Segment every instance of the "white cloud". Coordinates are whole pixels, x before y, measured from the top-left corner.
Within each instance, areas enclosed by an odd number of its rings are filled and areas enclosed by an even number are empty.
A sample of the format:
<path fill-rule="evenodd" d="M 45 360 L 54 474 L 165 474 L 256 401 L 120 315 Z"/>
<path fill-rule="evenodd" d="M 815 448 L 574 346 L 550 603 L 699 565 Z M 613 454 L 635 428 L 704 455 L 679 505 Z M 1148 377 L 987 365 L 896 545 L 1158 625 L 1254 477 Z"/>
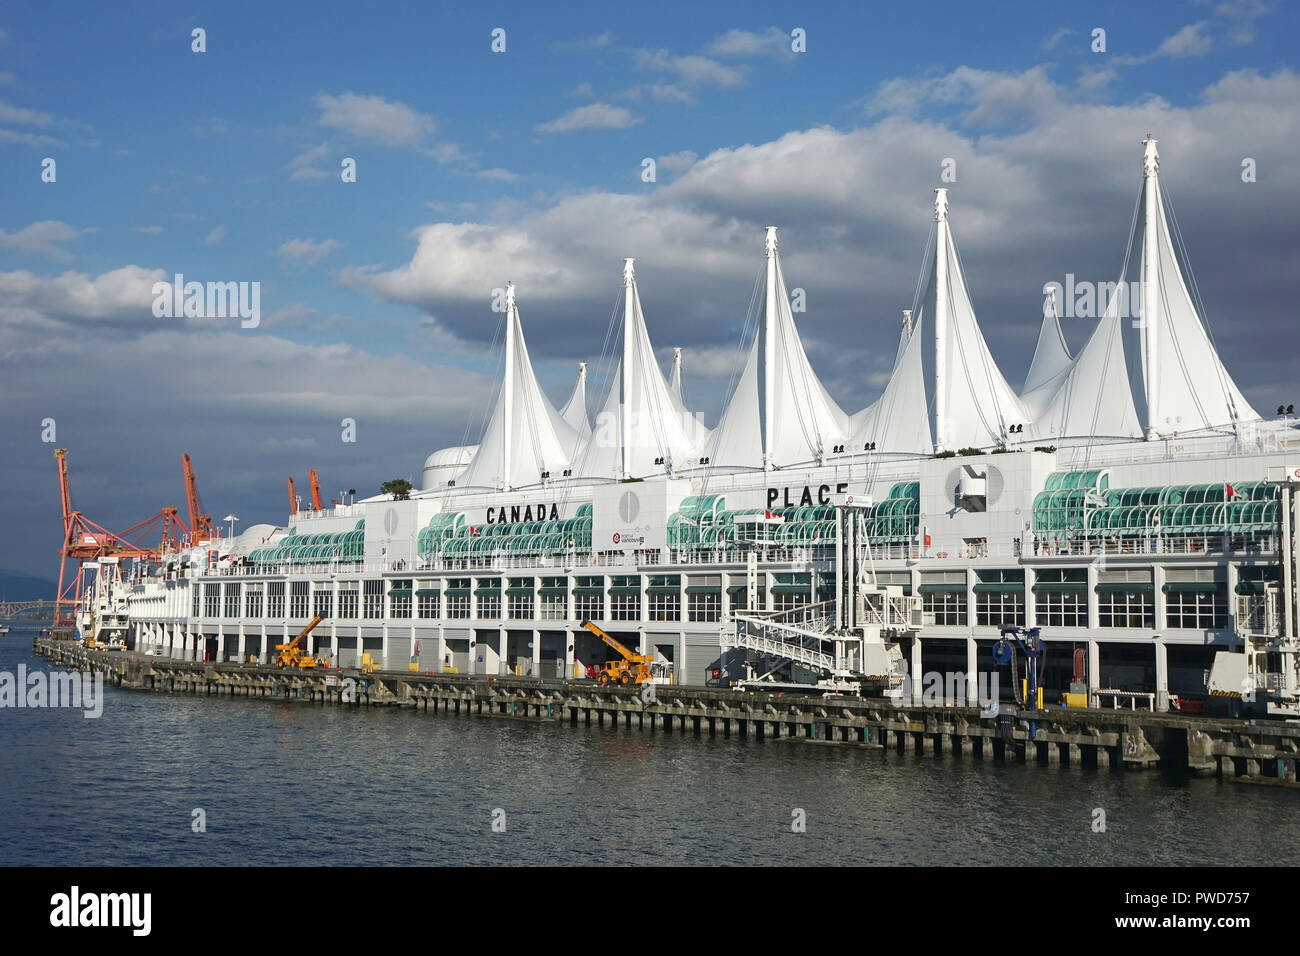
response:
<path fill-rule="evenodd" d="M 554 120 L 536 125 L 535 131 L 545 133 L 564 133 L 588 129 L 611 128 L 626 128 L 642 122 L 641 118 L 635 116 L 625 108 L 604 103 L 598 102 L 570 110 Z"/>
<path fill-rule="evenodd" d="M 1078 31 L 1067 27 L 1060 27 L 1042 42 L 1042 48 L 1046 50 L 1052 50 L 1058 47 L 1063 40 L 1067 37 L 1073 35 Z"/>
<path fill-rule="evenodd" d="M 491 168 L 479 170 L 475 173 L 476 177 L 493 181 L 513 183 L 519 181 L 523 178 L 518 174 L 502 168 Z"/>
<path fill-rule="evenodd" d="M 224 243 L 228 237 L 228 230 L 223 226 L 217 226 L 208 233 L 205 239 L 205 244 L 210 246 Z"/>
<path fill-rule="evenodd" d="M 308 267 L 316 265 L 342 246 L 342 242 L 334 239 L 316 240 L 305 238 L 294 238 L 283 243 L 276 249 L 282 263 Z"/>
<path fill-rule="evenodd" d="M 0 326 L 36 320 L 43 324 L 53 320 L 80 323 L 90 320 L 135 320 L 157 322 L 152 313 L 153 283 L 171 279 L 162 269 L 149 270 L 132 264 L 102 274 L 92 279 L 84 273 L 68 271 L 52 278 L 40 277 L 26 270 L 0 273 Z"/>
<path fill-rule="evenodd" d="M 1285 211 L 1300 201 L 1300 184 L 1277 182 L 1272 195 L 1242 184 L 1237 175 L 1241 140 L 1249 138 L 1253 154 L 1283 162 L 1300 131 L 1300 115 L 1282 105 L 1300 100 L 1300 78 L 1290 72 L 1232 74 L 1206 90 L 1199 103 L 1179 107 L 1150 97 L 1123 104 L 1089 102 L 1037 69 L 1010 75 L 965 69 L 927 81 L 926 95 L 940 96 L 956 108 L 950 125 L 893 112 L 858 130 L 816 128 L 792 132 L 769 142 L 716 150 L 652 192 L 591 191 L 559 198 L 547 206 L 474 221 L 437 222 L 415 230 L 411 260 L 394 268 L 344 268 L 339 281 L 387 300 L 416 305 L 465 337 L 482 337 L 482 305 L 507 277 L 517 282 L 534 356 L 575 352 L 604 321 L 608 299 L 617 293 L 623 255 L 637 256 L 643 302 L 655 342 L 723 348 L 738 336 L 740 319 L 761 264 L 762 226 L 779 224 L 786 281 L 808 290 L 809 312 L 798 317 L 820 370 L 843 404 L 861 406 L 875 396 L 867 377 L 893 359 L 898 309 L 910 307 L 941 158 L 958 158 L 952 216 L 976 304 L 999 362 L 1014 381 L 1028 364 L 1042 284 L 1069 271 L 1113 281 L 1140 178 L 1140 137 L 1149 129 L 1160 138 L 1166 183 L 1173 192 L 1205 299 L 1230 315 L 1236 301 L 1253 301 L 1260 323 L 1290 321 L 1288 310 L 1260 304 L 1290 302 L 1293 294 L 1288 255 L 1297 254 L 1297 239 Z M 980 125 L 1012 116 L 1026 127 L 994 134 Z M 1230 369 L 1248 348 L 1227 336 Z M 858 326 L 880 330 L 879 342 L 869 333 L 846 335 Z M 1249 253 L 1251 266 L 1227 267 Z"/>
<path fill-rule="evenodd" d="M 135 227 L 135 231 L 150 235 L 158 235 L 164 233 L 164 227 L 156 225 L 149 225 L 147 226 L 143 226 Z"/>
<path fill-rule="evenodd" d="M 713 56 L 730 57 L 750 57 L 760 55 L 767 55 L 782 59 L 792 60 L 796 56 L 791 47 L 792 39 L 789 33 L 773 26 L 763 31 L 749 31 L 741 29 L 732 29 L 718 37 L 707 47 L 707 52 Z"/>
<path fill-rule="evenodd" d="M 34 223 L 12 234 L 0 228 L 0 248 L 14 252 L 46 256 L 58 259 L 66 259 L 70 256 L 59 244 L 69 242 L 76 238 L 84 231 L 61 221 L 46 220 Z"/>
<path fill-rule="evenodd" d="M 674 173 L 680 173 L 691 167 L 698 160 L 698 156 L 694 151 L 684 150 L 678 152 L 657 157 L 656 164 L 658 169 L 664 170 Z"/>
<path fill-rule="evenodd" d="M 329 177 L 330 173 L 317 167 L 318 163 L 324 160 L 331 153 L 328 144 L 322 143 L 298 154 L 289 161 L 286 168 L 291 170 L 290 181 L 316 181 Z"/>
<path fill-rule="evenodd" d="M 732 67 L 706 56 L 696 54 L 684 55 L 674 55 L 662 50 L 638 50 L 635 57 L 636 64 L 643 69 L 675 74 L 678 82 L 688 87 L 716 86 L 726 88 L 735 88 L 745 85 L 748 71 L 743 67 Z"/>
<path fill-rule="evenodd" d="M 50 125 L 55 121 L 52 114 L 26 108 L 16 107 L 4 101 L 0 101 L 0 122 L 19 125 L 45 127 Z"/>
<path fill-rule="evenodd" d="M 312 101 L 321 112 L 317 122 L 322 126 L 338 130 L 360 142 L 367 142 L 390 146 L 409 146 L 417 143 L 433 131 L 435 125 L 432 118 L 400 102 L 373 95 L 363 95 L 347 91 L 335 96 L 324 93 L 317 94 Z"/>

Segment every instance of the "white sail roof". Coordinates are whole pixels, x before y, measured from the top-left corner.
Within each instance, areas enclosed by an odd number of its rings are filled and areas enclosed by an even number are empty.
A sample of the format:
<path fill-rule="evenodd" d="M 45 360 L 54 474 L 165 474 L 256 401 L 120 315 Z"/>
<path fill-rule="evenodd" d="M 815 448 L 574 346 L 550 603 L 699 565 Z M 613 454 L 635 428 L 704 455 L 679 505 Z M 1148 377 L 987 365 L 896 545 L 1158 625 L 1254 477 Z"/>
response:
<path fill-rule="evenodd" d="M 910 311 L 905 311 L 899 346 L 891 376 L 880 397 L 867 408 L 853 416 L 853 438 L 848 450 L 855 453 L 874 442 L 872 451 L 885 453 L 932 454 L 933 447 L 922 362 L 922 340 L 920 321 L 913 327 Z"/>
<path fill-rule="evenodd" d="M 684 404 L 682 386 L 681 347 L 674 347 L 672 367 L 669 379 L 669 390 L 679 403 Z"/>
<path fill-rule="evenodd" d="M 838 443 L 847 442 L 850 420 L 830 396 L 811 367 L 796 329 L 777 252 L 776 227 L 767 227 L 767 276 L 763 319 L 754 338 L 743 373 L 725 409 L 708 456 L 712 466 L 778 467 L 820 460 Z"/>
<path fill-rule="evenodd" d="M 1038 390 L 1050 383 L 1058 385 L 1070 368 L 1073 361 L 1060 324 L 1056 301 L 1056 286 L 1048 287 L 1044 303 L 1042 320 L 1034 354 L 1021 397 Z"/>
<path fill-rule="evenodd" d="M 561 417 L 584 439 L 591 434 L 591 427 L 587 412 L 586 397 L 587 363 L 582 361 L 579 365 L 579 374 L 572 394 L 560 412 Z"/>
<path fill-rule="evenodd" d="M 1177 261 L 1159 183 L 1157 141 L 1148 136 L 1144 143 L 1144 225 L 1140 284 L 1142 365 L 1147 409 L 1147 437 L 1151 438 L 1228 425 L 1260 417 L 1245 399 L 1223 365 L 1194 304 Z"/>
<path fill-rule="evenodd" d="M 544 473 L 553 473 L 557 478 L 569 466 L 581 443 L 581 437 L 560 415 L 545 396 L 536 379 L 523 335 L 512 284 L 507 284 L 504 373 L 494 409 L 472 461 L 456 480 L 458 487 L 486 487 L 504 489 L 540 484 Z"/>
<path fill-rule="evenodd" d="M 969 295 L 955 244 L 949 226 L 947 188 L 937 188 L 935 201 L 936 241 L 935 270 L 935 339 L 936 343 L 935 444 L 937 450 L 954 450 L 966 447 L 985 448 L 1004 444 L 1012 426 L 1029 423 L 1031 416 L 1000 371 L 981 332 Z"/>
<path fill-rule="evenodd" d="M 667 474 L 697 466 L 711 431 L 674 396 L 657 363 L 647 331 L 635 279 L 633 259 L 625 259 L 624 284 L 623 354 L 605 403 L 585 447 L 577 474 L 585 477 L 636 478 Z"/>
<path fill-rule="evenodd" d="M 1022 396 L 1024 403 L 1035 411 L 1035 420 L 1028 428 L 1032 439 L 1053 442 L 1085 438 L 1141 438 L 1141 430 L 1130 387 L 1123 343 L 1124 310 L 1118 307 L 1119 296 L 1112 296 L 1104 315 L 1079 353 L 1061 373 L 1047 379 Z"/>

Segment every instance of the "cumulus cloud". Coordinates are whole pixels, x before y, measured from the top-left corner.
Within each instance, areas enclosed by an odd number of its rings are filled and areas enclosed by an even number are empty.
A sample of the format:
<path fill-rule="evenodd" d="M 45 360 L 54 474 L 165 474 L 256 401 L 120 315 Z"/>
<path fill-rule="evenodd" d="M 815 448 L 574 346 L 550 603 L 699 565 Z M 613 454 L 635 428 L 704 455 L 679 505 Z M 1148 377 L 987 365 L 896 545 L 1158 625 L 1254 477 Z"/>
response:
<path fill-rule="evenodd" d="M 228 230 L 223 226 L 217 226 L 209 232 L 205 238 L 205 244 L 210 246 L 224 243 L 228 237 Z"/>
<path fill-rule="evenodd" d="M 782 59 L 793 59 L 795 55 L 791 48 L 792 39 L 789 33 L 774 26 L 761 31 L 750 31 L 742 29 L 732 29 L 718 37 L 706 49 L 710 55 L 722 57 L 747 57 L 766 55 Z"/>
<path fill-rule="evenodd" d="M 564 197 L 501 221 L 436 222 L 414 230 L 411 261 L 394 267 L 345 267 L 339 281 L 386 300 L 416 305 L 466 339 L 483 339 L 491 332 L 482 315 L 494 287 L 515 279 L 534 355 L 575 357 L 575 343 L 597 341 L 620 287 L 621 257 L 636 256 L 643 303 L 655 342 L 727 350 L 735 343 L 762 259 L 762 226 L 778 223 L 787 282 L 806 289 L 809 311 L 797 317 L 819 371 L 845 406 L 864 406 L 878 391 L 870 377 L 893 361 L 898 309 L 911 307 L 942 159 L 956 159 L 952 218 L 984 329 L 1009 380 L 1022 378 L 1032 350 L 1043 283 L 1071 272 L 1110 282 L 1119 266 L 1141 170 L 1139 139 L 1149 129 L 1160 137 L 1165 174 L 1214 325 L 1216 309 L 1230 319 L 1240 302 L 1252 301 L 1252 323 L 1281 330 L 1290 321 L 1291 281 L 1287 257 L 1297 254 L 1297 239 L 1284 211 L 1300 201 L 1300 184 L 1271 182 L 1268 192 L 1239 181 L 1240 143 L 1248 139 L 1261 162 L 1285 162 L 1300 127 L 1300 118 L 1282 105 L 1300 98 L 1300 80 L 1291 72 L 1230 74 L 1205 90 L 1199 101 L 1180 107 L 1149 97 L 1122 105 L 1091 103 L 1036 69 L 1003 74 L 965 69 L 916 81 L 923 89 L 859 130 L 816 128 L 792 132 L 768 142 L 717 150 L 653 191 L 630 194 L 598 190 Z M 1219 339 L 1230 368 L 1267 362 L 1235 336 Z M 947 123 L 915 115 L 934 97 L 953 114 Z M 993 135 L 987 124 L 1018 116 L 1024 125 Z M 1260 383 L 1282 380 L 1280 368 L 1257 374 Z M 1076 346 L 1088 329 L 1071 327 L 1067 332 Z"/>
<path fill-rule="evenodd" d="M 359 142 L 393 146 L 410 146 L 418 142 L 433 131 L 435 125 L 432 118 L 400 102 L 375 95 L 363 95 L 348 91 L 335 95 L 319 92 L 312 101 L 320 112 L 318 125 L 337 130 Z"/>
<path fill-rule="evenodd" d="M 34 223 L 16 232 L 10 232 L 0 229 L 0 248 L 13 252 L 38 255 L 59 259 L 66 259 L 71 256 L 60 246 L 77 238 L 84 231 L 62 221 L 47 220 Z"/>
<path fill-rule="evenodd" d="M 276 251 L 282 263 L 308 267 L 316 265 L 342 246 L 342 242 L 334 239 L 316 240 L 305 238 L 295 238 L 282 243 Z"/>
<path fill-rule="evenodd" d="M 641 118 L 635 116 L 625 108 L 600 102 L 572 109 L 553 120 L 535 125 L 535 131 L 543 133 L 565 133 L 588 129 L 611 128 L 626 128 L 642 122 Z"/>

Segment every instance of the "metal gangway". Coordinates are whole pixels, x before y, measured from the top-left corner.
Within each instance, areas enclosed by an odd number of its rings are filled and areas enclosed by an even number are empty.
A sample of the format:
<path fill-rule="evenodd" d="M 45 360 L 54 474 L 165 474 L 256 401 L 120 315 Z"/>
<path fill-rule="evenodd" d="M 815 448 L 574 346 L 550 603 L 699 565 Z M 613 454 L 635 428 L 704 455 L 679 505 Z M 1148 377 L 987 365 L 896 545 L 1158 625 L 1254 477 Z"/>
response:
<path fill-rule="evenodd" d="M 733 616 L 734 628 L 719 641 L 724 662 L 731 651 L 743 650 L 745 675 L 735 686 L 809 688 L 811 674 L 817 675 L 811 686 L 832 691 L 860 691 L 864 682 L 882 682 L 892 687 L 906 670 L 896 638 L 920 631 L 922 617 L 919 599 L 903 595 L 901 587 L 876 585 L 864 519 L 871 509 L 871 499 L 841 494 L 836 501 L 836 586 L 834 599 L 778 612 L 738 611 Z M 755 559 L 749 561 L 750 606 L 757 590 Z M 761 675 L 754 668 L 755 661 L 767 669 Z M 807 673 L 795 674 L 794 664 Z"/>

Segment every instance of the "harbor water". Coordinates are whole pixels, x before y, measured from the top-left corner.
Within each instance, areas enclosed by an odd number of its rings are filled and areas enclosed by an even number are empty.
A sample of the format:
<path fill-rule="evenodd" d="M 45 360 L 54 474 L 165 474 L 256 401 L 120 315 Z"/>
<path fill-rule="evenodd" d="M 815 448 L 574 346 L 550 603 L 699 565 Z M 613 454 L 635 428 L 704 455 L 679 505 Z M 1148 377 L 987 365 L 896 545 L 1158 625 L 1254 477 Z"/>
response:
<path fill-rule="evenodd" d="M 711 864 L 736 865 L 888 864 L 893 865 L 1300 865 L 1300 791 L 1162 773 L 1019 765 L 971 758 L 905 755 L 813 742 L 684 736 L 553 723 L 135 692 L 106 688 L 102 717 L 88 720 L 77 710 L 0 708 L 0 864 L 92 865 Z M 0 643 L 0 672 L 51 669 L 30 651 L 34 632 L 17 626 Z"/>

